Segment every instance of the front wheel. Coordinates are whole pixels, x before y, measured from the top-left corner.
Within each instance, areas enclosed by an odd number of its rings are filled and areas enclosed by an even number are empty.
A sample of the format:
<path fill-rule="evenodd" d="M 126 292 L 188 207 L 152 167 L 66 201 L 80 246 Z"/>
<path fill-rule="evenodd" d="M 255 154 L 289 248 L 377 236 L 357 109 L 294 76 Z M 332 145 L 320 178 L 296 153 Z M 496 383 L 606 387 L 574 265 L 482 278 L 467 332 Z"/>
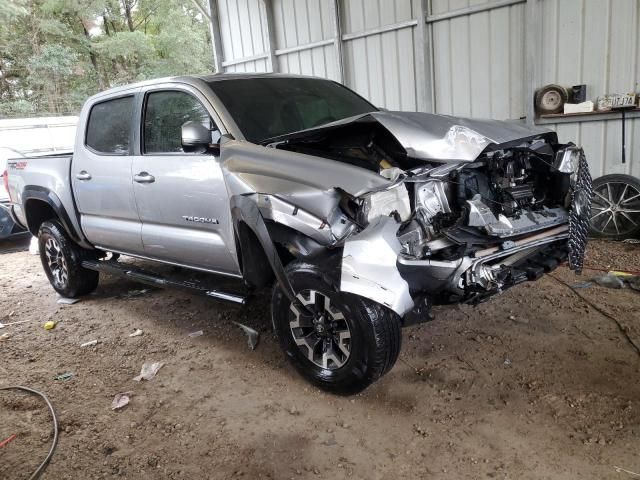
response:
<path fill-rule="evenodd" d="M 95 259 L 95 255 L 91 251 L 84 249 L 77 245 L 69 238 L 61 224 L 57 221 L 45 221 L 40 227 L 38 234 L 39 251 L 42 264 L 46 274 L 55 291 L 66 298 L 75 298 L 90 293 L 96 289 L 99 279 L 98 272 L 86 269 L 81 266 L 83 259 Z"/>
<path fill-rule="evenodd" d="M 296 369 L 310 382 L 327 391 L 338 394 L 348 395 L 360 392 L 391 369 L 397 359 L 401 344 L 401 321 L 399 316 L 385 307 L 365 298 L 339 291 L 337 280 L 318 266 L 302 262 L 293 262 L 287 266 L 286 273 L 300 303 L 304 308 L 293 304 L 277 284 L 274 288 L 272 302 L 272 317 L 277 336 L 284 352 Z"/>

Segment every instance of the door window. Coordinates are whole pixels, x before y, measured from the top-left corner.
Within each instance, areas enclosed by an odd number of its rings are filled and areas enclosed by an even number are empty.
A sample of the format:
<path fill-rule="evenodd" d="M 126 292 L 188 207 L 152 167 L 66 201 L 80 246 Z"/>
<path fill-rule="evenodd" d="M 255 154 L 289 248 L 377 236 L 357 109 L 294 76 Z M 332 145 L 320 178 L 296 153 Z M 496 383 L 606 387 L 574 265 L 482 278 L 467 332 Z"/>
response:
<path fill-rule="evenodd" d="M 133 96 L 128 96 L 106 101 L 94 105 L 91 109 L 87 125 L 86 136 L 86 145 L 98 153 L 109 154 L 125 155 L 129 153 L 133 106 Z"/>
<path fill-rule="evenodd" d="M 144 116 L 143 141 L 143 150 L 145 154 L 183 152 L 181 128 L 184 123 L 192 121 L 202 124 L 212 132 L 212 143 L 219 143 L 220 133 L 207 111 L 199 101 L 189 93 L 178 91 L 160 91 L 147 94 Z"/>

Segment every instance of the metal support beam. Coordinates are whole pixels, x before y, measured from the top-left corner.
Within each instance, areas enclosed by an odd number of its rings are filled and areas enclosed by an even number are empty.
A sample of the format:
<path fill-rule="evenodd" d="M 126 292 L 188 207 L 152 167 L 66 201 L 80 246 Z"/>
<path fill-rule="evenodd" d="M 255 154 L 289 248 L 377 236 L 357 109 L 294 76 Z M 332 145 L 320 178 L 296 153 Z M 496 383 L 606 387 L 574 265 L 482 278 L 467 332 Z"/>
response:
<path fill-rule="evenodd" d="M 431 27 L 426 21 L 429 10 L 429 0 L 419 0 L 418 5 L 417 42 L 416 55 L 416 78 L 418 98 L 418 102 L 417 109 L 426 112 L 433 113 L 435 108 L 434 101 L 433 66 Z"/>
<path fill-rule="evenodd" d="M 276 72 L 279 70 L 278 65 L 278 61 L 276 57 L 276 46 L 275 27 L 273 13 L 273 4 L 272 0 L 263 0 L 263 4 L 265 12 L 266 28 L 267 39 L 268 43 L 267 48 L 267 69 L 271 72 Z"/>
<path fill-rule="evenodd" d="M 222 64 L 223 62 L 222 42 L 221 38 L 220 29 L 219 13 L 217 0 L 208 0 L 209 6 L 209 13 L 207 14 L 200 4 L 198 0 L 193 0 L 194 4 L 209 21 L 211 40 L 213 49 L 214 63 L 214 68 L 216 73 L 223 73 L 223 68 Z"/>
<path fill-rule="evenodd" d="M 331 12 L 333 20 L 333 30 L 334 35 L 333 40 L 335 52 L 336 66 L 340 83 L 345 84 L 344 64 L 343 47 L 342 40 L 343 42 L 342 27 L 342 0 L 333 0 L 331 4 Z"/>
<path fill-rule="evenodd" d="M 535 91 L 540 85 L 540 81 L 542 68 L 541 64 L 542 46 L 542 14 L 541 10 L 542 6 L 540 0 L 526 0 L 525 13 L 525 76 L 524 83 L 525 101 L 526 123 L 533 126 L 535 120 L 534 97 Z"/>
<path fill-rule="evenodd" d="M 528 0 L 495 0 L 495 1 L 458 9 L 440 14 L 432 15 L 427 16 L 427 23 L 431 23 L 450 19 L 462 16 L 467 16 L 473 14 L 482 12 L 526 2 Z"/>

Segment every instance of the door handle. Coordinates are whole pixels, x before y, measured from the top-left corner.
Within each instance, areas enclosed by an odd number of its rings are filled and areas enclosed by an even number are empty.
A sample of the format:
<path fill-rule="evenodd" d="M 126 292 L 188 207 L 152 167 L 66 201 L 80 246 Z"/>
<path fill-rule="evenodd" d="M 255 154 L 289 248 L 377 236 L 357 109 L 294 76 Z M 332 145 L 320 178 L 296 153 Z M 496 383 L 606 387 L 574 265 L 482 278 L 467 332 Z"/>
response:
<path fill-rule="evenodd" d="M 138 183 L 151 183 L 155 182 L 155 177 L 147 172 L 145 171 L 144 171 L 137 174 L 133 177 L 134 181 Z"/>
<path fill-rule="evenodd" d="M 76 178 L 79 180 L 90 180 L 92 177 L 87 171 L 83 170 L 76 174 Z"/>

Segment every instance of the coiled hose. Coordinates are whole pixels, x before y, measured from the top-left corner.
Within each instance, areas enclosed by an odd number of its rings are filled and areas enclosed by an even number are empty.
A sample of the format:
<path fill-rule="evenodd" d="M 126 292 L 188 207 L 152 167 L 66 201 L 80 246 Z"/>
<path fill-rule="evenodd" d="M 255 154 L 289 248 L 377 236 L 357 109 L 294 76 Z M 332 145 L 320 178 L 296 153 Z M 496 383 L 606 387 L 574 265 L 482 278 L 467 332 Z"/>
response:
<path fill-rule="evenodd" d="M 53 406 L 47 397 L 42 393 L 36 390 L 23 386 L 16 385 L 14 386 L 10 386 L 0 387 L 0 391 L 5 390 L 18 390 L 27 392 L 41 397 L 45 402 L 48 407 L 52 417 L 54 431 L 53 442 L 46 457 L 43 461 L 29 478 L 29 480 L 34 480 L 39 478 L 51 459 L 56 448 L 58 440 L 58 421 Z"/>

